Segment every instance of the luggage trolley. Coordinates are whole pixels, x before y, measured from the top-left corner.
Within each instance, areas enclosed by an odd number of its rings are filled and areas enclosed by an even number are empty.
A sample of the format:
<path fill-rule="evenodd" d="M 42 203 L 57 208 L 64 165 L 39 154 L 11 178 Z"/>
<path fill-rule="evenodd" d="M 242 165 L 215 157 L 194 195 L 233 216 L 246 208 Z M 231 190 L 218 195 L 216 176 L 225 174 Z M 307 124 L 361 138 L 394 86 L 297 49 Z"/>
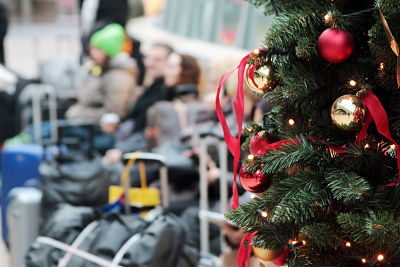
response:
<path fill-rule="evenodd" d="M 3 151 L 1 157 L 3 169 L 2 168 L 3 184 L 1 193 L 2 219 L 2 235 L 4 240 L 9 243 L 12 266 L 20 266 L 23 260 L 24 255 L 37 236 L 39 231 L 40 216 L 40 205 L 42 194 L 39 189 L 30 187 L 37 187 L 39 183 L 39 165 L 42 160 L 43 152 L 42 144 L 44 143 L 42 136 L 42 111 L 41 100 L 43 96 L 48 97 L 49 103 L 49 114 L 51 131 L 50 136 L 51 140 L 56 140 L 58 135 L 56 118 L 57 119 L 56 109 L 57 105 L 55 92 L 52 86 L 44 84 L 32 84 L 25 87 L 27 93 L 32 104 L 33 116 L 34 140 L 34 144 L 29 144 L 7 145 Z"/>
<path fill-rule="evenodd" d="M 54 89 L 51 85 L 45 84 L 32 84 L 27 86 L 26 90 L 31 90 L 33 111 L 34 138 L 35 143 L 43 145 L 42 130 L 42 120 L 41 97 L 43 95 L 47 95 L 49 99 L 49 111 L 50 127 L 51 131 L 50 140 L 52 142 L 56 142 L 58 138 L 57 115 L 57 97 Z"/>
<path fill-rule="evenodd" d="M 41 99 L 43 96 L 47 96 L 49 101 L 49 113 L 51 132 L 50 138 L 53 142 L 58 139 L 57 124 L 57 105 L 55 92 L 52 86 L 45 84 L 31 84 L 25 87 L 27 96 L 32 103 L 34 136 L 34 144 L 14 144 L 6 145 L 1 154 L 3 183 L 1 190 L 1 204 L 2 208 L 1 212 L 2 222 L 2 237 L 8 243 L 8 233 L 6 220 L 7 216 L 8 195 L 13 188 L 20 187 L 37 187 L 39 183 L 39 166 L 42 160 L 43 154 L 42 122 Z"/>
<path fill-rule="evenodd" d="M 159 171 L 159 177 L 161 185 L 161 203 L 163 208 L 167 208 L 169 205 L 169 200 L 168 189 L 169 191 L 168 182 L 168 174 L 166 165 L 166 161 L 165 157 L 159 154 L 143 152 L 134 152 L 125 154 L 123 158 L 126 160 L 130 160 L 133 156 L 138 162 L 149 161 L 157 162 L 161 164 Z M 127 179 L 126 184 L 123 185 L 124 189 L 124 196 L 125 200 L 124 202 L 125 212 L 129 212 L 129 193 L 128 193 L 130 186 L 130 179 Z"/>
<path fill-rule="evenodd" d="M 227 167 L 228 151 L 223 137 L 217 135 L 213 133 L 202 133 L 200 136 L 200 209 L 199 213 L 200 221 L 200 245 L 201 253 L 210 254 L 209 239 L 209 223 L 214 223 L 218 224 L 224 221 L 228 221 L 224 218 L 224 214 L 227 212 L 228 198 L 228 188 L 227 175 L 228 171 Z M 207 153 L 208 143 L 207 141 L 210 137 L 218 139 L 218 151 L 220 170 L 221 170 L 219 179 L 220 189 L 220 205 L 219 212 L 210 211 L 208 200 L 208 186 L 209 184 L 207 178 L 207 159 L 208 155 Z M 223 237 L 221 235 L 221 251 L 223 251 L 226 247 Z"/>

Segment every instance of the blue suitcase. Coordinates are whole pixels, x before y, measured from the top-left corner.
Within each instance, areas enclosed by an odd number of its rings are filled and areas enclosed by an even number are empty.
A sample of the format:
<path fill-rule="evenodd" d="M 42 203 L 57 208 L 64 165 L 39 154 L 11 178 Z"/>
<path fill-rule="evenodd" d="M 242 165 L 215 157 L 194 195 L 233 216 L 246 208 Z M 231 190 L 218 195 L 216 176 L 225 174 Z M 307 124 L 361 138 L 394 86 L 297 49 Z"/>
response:
<path fill-rule="evenodd" d="M 34 144 L 23 144 L 19 145 L 15 145 L 7 147 L 2 151 L 1 160 L 3 168 L 2 172 L 1 203 L 2 231 L 3 240 L 8 241 L 6 217 L 6 212 L 8 201 L 8 195 L 11 190 L 16 187 L 38 187 L 39 183 L 39 172 L 38 168 L 41 162 L 43 153 L 42 146 Z"/>
<path fill-rule="evenodd" d="M 35 85 L 29 85 L 24 90 L 30 91 L 33 109 L 34 135 L 35 144 L 16 144 L 5 146 L 1 154 L 1 175 L 2 181 L 0 201 L 1 205 L 2 235 L 4 241 L 8 242 L 8 232 L 6 220 L 8 201 L 8 195 L 11 190 L 16 187 L 39 187 L 39 166 L 43 158 L 42 135 L 41 129 L 42 125 L 41 108 L 40 101 L 44 95 L 48 95 L 50 108 L 51 128 L 51 139 L 56 141 L 57 137 L 56 110 L 56 97 L 53 89 L 47 85 L 33 84 Z"/>

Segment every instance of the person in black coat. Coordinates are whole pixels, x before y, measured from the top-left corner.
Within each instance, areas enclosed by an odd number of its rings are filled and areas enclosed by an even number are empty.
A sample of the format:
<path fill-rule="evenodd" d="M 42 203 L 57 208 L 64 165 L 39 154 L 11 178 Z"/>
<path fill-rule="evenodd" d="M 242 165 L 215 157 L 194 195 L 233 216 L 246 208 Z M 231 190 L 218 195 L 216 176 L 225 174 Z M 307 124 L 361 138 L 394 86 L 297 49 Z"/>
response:
<path fill-rule="evenodd" d="M 93 16 L 94 14 L 94 21 L 91 22 L 94 24 L 99 21 L 106 20 L 112 23 L 117 23 L 124 27 L 126 25 L 128 16 L 128 1 L 126 0 L 80 0 L 80 7 L 81 11 L 86 8 L 91 8 L 84 14 L 89 14 Z M 92 1 L 96 4 L 90 5 L 85 5 L 88 1 Z M 89 27 L 90 30 L 93 27 Z"/>
<path fill-rule="evenodd" d="M 118 162 L 120 159 L 123 152 L 133 151 L 137 149 L 130 146 L 130 144 L 137 144 L 141 143 L 145 146 L 144 137 L 144 131 L 146 127 L 147 113 L 148 108 L 149 108 L 158 101 L 166 99 L 164 79 L 164 70 L 168 56 L 174 51 L 171 47 L 165 44 L 156 43 L 151 47 L 145 60 L 146 74 L 150 76 L 153 80 L 153 82 L 149 87 L 145 88 L 143 94 L 138 99 L 120 126 L 116 134 L 117 143 L 116 144 L 116 149 L 112 149 L 107 152 L 104 158 L 106 162 Z"/>
<path fill-rule="evenodd" d="M 15 125 L 14 126 L 15 115 L 15 104 L 14 97 L 11 95 L 3 91 L 0 91 L 0 144 L 4 142 L 6 139 L 11 138 L 15 133 L 15 129 L 14 131 Z"/>
<path fill-rule="evenodd" d="M 5 55 L 4 40 L 7 32 L 8 26 L 8 16 L 6 8 L 4 4 L 0 2 L 0 63 L 4 65 L 5 65 Z"/>
<path fill-rule="evenodd" d="M 146 115 L 148 108 L 158 101 L 165 99 L 164 84 L 164 72 L 165 64 L 167 57 L 174 51 L 170 46 L 163 44 L 154 44 L 151 48 L 147 57 L 145 61 L 145 65 L 148 73 L 154 80 L 152 84 L 147 88 L 136 102 L 133 108 L 129 114 L 128 113 L 127 119 L 130 119 L 134 121 L 134 125 L 133 132 L 143 131 L 146 126 Z"/>
<path fill-rule="evenodd" d="M 23 89 L 28 84 L 33 81 L 26 80 L 18 77 L 13 73 L 2 66 L 0 66 L 0 146 L 8 139 L 14 136 L 19 133 L 22 129 L 20 127 L 21 125 L 18 101 L 19 96 Z M 12 90 L 6 90 L 6 88 L 10 89 Z"/>

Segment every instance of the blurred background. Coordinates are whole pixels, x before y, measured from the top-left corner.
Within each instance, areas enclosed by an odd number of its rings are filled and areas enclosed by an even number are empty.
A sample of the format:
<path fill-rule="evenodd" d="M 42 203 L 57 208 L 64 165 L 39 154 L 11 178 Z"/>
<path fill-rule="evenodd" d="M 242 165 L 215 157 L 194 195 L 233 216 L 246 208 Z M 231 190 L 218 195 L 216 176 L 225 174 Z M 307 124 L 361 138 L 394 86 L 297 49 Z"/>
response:
<path fill-rule="evenodd" d="M 208 69 L 218 62 L 224 60 L 230 60 L 225 56 L 229 54 L 235 64 L 235 59 L 243 54 L 245 50 L 251 49 L 260 45 L 266 31 L 266 27 L 271 19 L 263 14 L 261 10 L 242 0 L 129 0 L 131 12 L 128 12 L 129 20 L 127 27 L 128 34 L 142 42 L 145 50 L 147 44 L 157 41 L 167 41 L 178 51 L 192 55 L 200 59 L 206 70 L 205 75 L 209 74 Z M 79 1 L 75 0 L 3 0 L 8 10 L 10 23 L 5 40 L 6 59 L 7 67 L 28 78 L 37 76 L 39 63 L 47 58 L 64 57 L 78 62 L 80 49 Z M 142 5 L 143 12 L 137 11 L 137 5 Z"/>
<path fill-rule="evenodd" d="M 128 6 L 125 30 L 128 36 L 140 44 L 140 52 L 145 55 L 154 43 L 165 43 L 171 46 L 177 53 L 190 55 L 196 59 L 201 69 L 201 76 L 198 85 L 198 90 L 200 97 L 210 94 L 214 98 L 218 82 L 222 74 L 235 67 L 239 61 L 248 51 L 261 46 L 264 36 L 273 17 L 263 15 L 261 10 L 242 0 L 127 0 Z M 46 71 L 45 66 L 53 66 L 47 63 L 52 61 L 65 62 L 78 68 L 82 61 L 82 34 L 85 30 L 81 12 L 85 0 L 2 0 L 6 12 L 0 11 L 0 29 L 4 42 L 4 64 L 7 69 L 22 79 L 30 81 L 42 81 Z M 6 267 L 10 266 L 9 254 L 0 238 L 0 267 Z M 255 97 L 250 94 L 245 97 L 247 102 L 252 103 L 246 112 L 249 118 L 250 109 L 254 107 Z M 231 85 L 227 86 L 228 95 L 233 97 L 236 81 L 232 78 Z"/>

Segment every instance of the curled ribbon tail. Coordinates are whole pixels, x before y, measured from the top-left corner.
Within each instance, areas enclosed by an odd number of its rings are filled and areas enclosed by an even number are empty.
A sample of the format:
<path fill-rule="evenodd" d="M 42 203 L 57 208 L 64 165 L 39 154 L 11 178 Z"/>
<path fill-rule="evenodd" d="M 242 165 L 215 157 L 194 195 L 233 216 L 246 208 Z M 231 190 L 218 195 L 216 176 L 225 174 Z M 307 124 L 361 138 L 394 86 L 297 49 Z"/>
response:
<path fill-rule="evenodd" d="M 382 12 L 381 9 L 378 9 L 379 15 L 383 26 L 391 48 L 394 53 L 395 53 L 397 57 L 396 75 L 397 85 L 399 89 L 400 87 L 400 50 L 399 46 L 394 37 L 387 22 L 387 21 Z"/>
<path fill-rule="evenodd" d="M 286 247 L 284 247 L 281 254 L 278 258 L 273 261 L 273 263 L 280 266 L 285 264 L 287 260 L 288 256 L 288 248 Z"/>
<path fill-rule="evenodd" d="M 223 75 L 220 80 L 217 92 L 216 101 L 216 113 L 222 127 L 223 132 L 225 141 L 230 152 L 234 158 L 233 174 L 234 172 L 233 191 L 233 195 L 231 207 L 235 210 L 239 205 L 239 199 L 236 181 L 240 158 L 240 140 L 241 136 L 243 119 L 244 115 L 244 92 L 243 85 L 245 68 L 250 55 L 246 55 L 241 61 L 238 67 L 231 71 Z M 237 127 L 238 131 L 237 138 L 232 135 L 230 130 L 227 124 L 226 119 L 221 107 L 220 100 L 220 95 L 221 89 L 223 85 L 229 77 L 233 74 L 236 69 L 238 69 L 238 83 L 236 97 L 234 101 L 234 109 L 236 117 L 237 123 Z"/>
<path fill-rule="evenodd" d="M 360 144 L 362 142 L 366 139 L 367 133 L 369 127 L 373 121 L 373 119 L 370 113 L 367 108 L 366 120 L 363 124 L 362 128 L 358 134 L 355 141 L 356 144 Z"/>
<path fill-rule="evenodd" d="M 247 267 L 249 262 L 250 257 L 252 252 L 252 245 L 251 245 L 254 235 L 258 232 L 253 232 L 255 233 L 246 233 L 245 235 L 241 241 L 238 253 L 237 260 L 239 267 Z"/>
<path fill-rule="evenodd" d="M 383 106 L 377 96 L 370 91 L 368 89 L 365 94 L 361 95 L 361 100 L 364 105 L 368 110 L 369 114 L 370 112 L 369 120 L 374 122 L 376 126 L 378 132 L 383 136 L 390 142 L 395 145 L 396 149 L 397 156 L 398 172 L 398 177 L 396 182 L 385 186 L 391 186 L 396 185 L 400 183 L 400 156 L 399 158 L 400 147 L 397 143 L 392 137 L 390 131 L 388 119 L 386 112 Z M 365 127 L 369 126 L 367 123 L 369 122 L 368 120 Z M 366 134 L 366 128 L 365 130 L 364 137 Z"/>

